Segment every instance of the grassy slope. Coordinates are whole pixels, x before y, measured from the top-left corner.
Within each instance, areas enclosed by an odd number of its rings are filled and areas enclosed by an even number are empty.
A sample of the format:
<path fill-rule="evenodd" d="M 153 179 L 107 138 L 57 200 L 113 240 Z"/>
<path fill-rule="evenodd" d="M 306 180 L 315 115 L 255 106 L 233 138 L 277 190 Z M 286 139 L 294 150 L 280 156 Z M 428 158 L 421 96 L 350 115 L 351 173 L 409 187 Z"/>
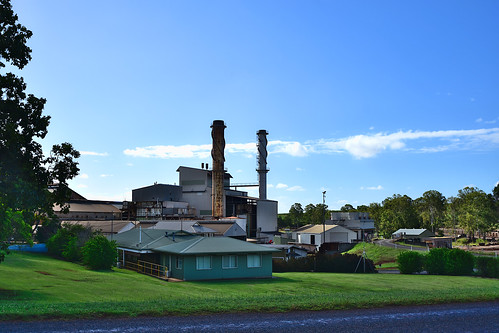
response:
<path fill-rule="evenodd" d="M 405 250 L 386 247 L 378 245 L 371 243 L 365 243 L 365 247 L 366 253 L 367 258 L 373 260 L 376 265 L 389 262 L 395 262 L 397 257 L 399 253 L 405 251 Z M 364 243 L 360 243 L 355 245 L 355 247 L 346 252 L 351 253 L 361 255 L 363 251 Z"/>
<path fill-rule="evenodd" d="M 274 274 L 278 279 L 170 283 L 125 270 L 116 270 L 112 272 L 93 272 L 75 264 L 52 259 L 42 255 L 14 253 L 8 256 L 6 261 L 0 265 L 0 320 L 19 318 L 90 317 L 107 315 L 182 314 L 247 311 L 276 311 L 337 309 L 404 304 L 423 304 L 443 302 L 485 300 L 499 300 L 499 280 L 468 277 L 448 277 L 440 276 L 371 274 L 289 273 Z"/>

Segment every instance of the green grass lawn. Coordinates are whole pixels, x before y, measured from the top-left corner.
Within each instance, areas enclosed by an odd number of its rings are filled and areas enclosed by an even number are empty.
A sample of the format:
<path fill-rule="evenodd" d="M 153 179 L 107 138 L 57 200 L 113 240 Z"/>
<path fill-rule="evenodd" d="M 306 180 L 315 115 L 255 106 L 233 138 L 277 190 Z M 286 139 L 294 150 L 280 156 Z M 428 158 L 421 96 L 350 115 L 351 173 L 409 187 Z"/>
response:
<path fill-rule="evenodd" d="M 70 318 L 175 314 L 180 315 L 228 312 L 242 312 L 339 309 L 373 307 L 392 305 L 495 300 L 499 299 L 499 280 L 470 277 L 432 276 L 422 275 L 303 273 L 275 273 L 273 279 L 193 282 L 167 282 L 126 270 L 116 269 L 110 272 L 94 272 L 76 264 L 57 260 L 40 254 L 12 253 L 0 266 L 0 320 L 17 319 Z"/>
<path fill-rule="evenodd" d="M 407 250 L 393 248 L 382 246 L 372 243 L 357 243 L 355 247 L 345 253 L 350 253 L 360 255 L 362 254 L 364 246 L 365 245 L 366 254 L 367 258 L 373 260 L 374 264 L 377 265 L 387 263 L 391 263 L 395 262 L 398 255 L 402 252 Z"/>

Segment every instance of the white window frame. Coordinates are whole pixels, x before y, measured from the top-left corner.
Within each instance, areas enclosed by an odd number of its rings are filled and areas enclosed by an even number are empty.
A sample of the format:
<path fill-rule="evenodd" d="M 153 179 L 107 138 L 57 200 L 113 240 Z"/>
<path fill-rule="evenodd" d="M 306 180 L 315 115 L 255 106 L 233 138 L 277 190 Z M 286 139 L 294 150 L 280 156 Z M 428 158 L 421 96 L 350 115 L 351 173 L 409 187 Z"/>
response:
<path fill-rule="evenodd" d="M 250 268 L 257 268 L 262 267 L 262 255 L 260 254 L 248 254 L 247 257 L 247 267 Z M 253 262 L 255 260 L 251 259 L 251 266 L 250 263 L 250 257 L 253 258 L 257 258 L 257 256 L 259 261 L 258 265 L 254 265 Z"/>
<path fill-rule="evenodd" d="M 237 255 L 226 255 L 222 256 L 222 268 L 225 269 L 236 269 L 238 266 L 238 260 Z M 233 260 L 230 259 L 233 258 Z M 226 261 L 227 259 L 227 263 Z M 226 265 L 227 264 L 229 265 Z"/>
<path fill-rule="evenodd" d="M 210 256 L 196 256 L 196 270 L 208 270 L 212 269 L 212 257 Z M 206 262 L 206 258 L 208 258 L 209 263 L 209 267 L 205 267 Z M 201 261 L 202 258 L 202 263 Z"/>
<path fill-rule="evenodd" d="M 175 268 L 178 269 L 182 269 L 183 262 L 183 258 L 178 256 L 176 257 Z"/>

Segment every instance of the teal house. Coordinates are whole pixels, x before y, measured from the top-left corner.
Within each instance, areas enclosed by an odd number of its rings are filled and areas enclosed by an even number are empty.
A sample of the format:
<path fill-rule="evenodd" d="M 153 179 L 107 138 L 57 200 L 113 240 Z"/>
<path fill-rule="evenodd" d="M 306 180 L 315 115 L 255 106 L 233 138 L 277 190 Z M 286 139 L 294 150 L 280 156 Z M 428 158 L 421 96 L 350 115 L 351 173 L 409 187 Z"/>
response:
<path fill-rule="evenodd" d="M 119 261 L 122 267 L 136 270 L 143 273 L 165 279 L 194 280 L 254 278 L 270 278 L 272 274 L 272 253 L 278 250 L 228 237 L 205 237 L 194 235 L 184 231 L 149 229 L 134 229 L 112 236 L 118 245 L 119 253 Z"/>

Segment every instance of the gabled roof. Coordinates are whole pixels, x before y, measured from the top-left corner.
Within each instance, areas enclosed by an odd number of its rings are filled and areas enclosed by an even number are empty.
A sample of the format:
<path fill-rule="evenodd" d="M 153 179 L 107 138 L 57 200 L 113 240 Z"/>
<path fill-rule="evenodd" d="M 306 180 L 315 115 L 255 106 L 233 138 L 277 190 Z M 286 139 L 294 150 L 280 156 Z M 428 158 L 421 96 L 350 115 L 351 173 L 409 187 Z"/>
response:
<path fill-rule="evenodd" d="M 354 232 L 346 228 L 342 227 L 338 225 L 325 225 L 325 229 L 322 225 L 314 225 L 310 224 L 301 228 L 296 232 L 300 233 L 304 233 L 317 234 L 323 233 L 324 229 L 327 233 L 328 231 L 339 232 Z"/>

